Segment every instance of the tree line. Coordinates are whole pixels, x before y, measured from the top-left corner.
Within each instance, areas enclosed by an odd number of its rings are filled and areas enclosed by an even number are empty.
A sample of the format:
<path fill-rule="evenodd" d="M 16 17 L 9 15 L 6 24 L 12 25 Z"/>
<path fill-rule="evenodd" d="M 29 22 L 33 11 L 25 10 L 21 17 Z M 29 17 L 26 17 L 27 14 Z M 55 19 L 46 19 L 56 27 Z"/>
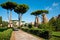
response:
<path fill-rule="evenodd" d="M 17 4 L 16 2 L 12 2 L 8 1 L 8 2 L 3 3 L 0 5 L 2 8 L 7 10 L 7 14 L 9 14 L 8 17 L 10 26 L 12 24 L 12 20 L 11 22 L 12 16 L 12 11 L 13 9 L 15 13 L 16 12 L 18 15 L 19 26 L 21 26 L 22 15 L 26 13 L 29 9 L 29 6 L 25 4 Z M 47 20 L 46 14 L 48 14 L 48 10 L 37 10 L 35 11 L 30 14 L 35 16 L 35 26 L 37 27 L 39 23 L 39 15 L 43 16 L 42 17 L 42 23 L 48 23 L 48 18 Z M 9 12 L 10 10 L 10 14 Z"/>

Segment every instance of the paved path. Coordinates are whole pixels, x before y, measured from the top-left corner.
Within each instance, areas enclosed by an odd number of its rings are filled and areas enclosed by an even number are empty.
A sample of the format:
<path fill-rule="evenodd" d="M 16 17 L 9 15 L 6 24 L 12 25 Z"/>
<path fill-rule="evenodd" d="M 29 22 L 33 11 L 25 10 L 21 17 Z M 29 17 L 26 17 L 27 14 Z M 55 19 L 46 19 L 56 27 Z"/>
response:
<path fill-rule="evenodd" d="M 42 40 L 42 38 L 39 38 L 30 34 L 27 33 L 21 30 L 17 31 L 14 31 L 14 35 L 13 39 L 16 40 Z M 11 40 L 12 40 L 12 39 L 11 38 Z"/>

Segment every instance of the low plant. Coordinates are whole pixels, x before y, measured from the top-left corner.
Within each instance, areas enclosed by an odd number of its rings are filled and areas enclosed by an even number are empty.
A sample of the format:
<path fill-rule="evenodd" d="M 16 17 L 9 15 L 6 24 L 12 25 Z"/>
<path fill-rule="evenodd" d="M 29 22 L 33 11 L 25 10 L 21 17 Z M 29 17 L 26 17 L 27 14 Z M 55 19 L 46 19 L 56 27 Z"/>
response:
<path fill-rule="evenodd" d="M 10 40 L 11 35 L 12 31 L 12 29 L 8 29 L 2 32 L 0 32 L 0 40 Z"/>

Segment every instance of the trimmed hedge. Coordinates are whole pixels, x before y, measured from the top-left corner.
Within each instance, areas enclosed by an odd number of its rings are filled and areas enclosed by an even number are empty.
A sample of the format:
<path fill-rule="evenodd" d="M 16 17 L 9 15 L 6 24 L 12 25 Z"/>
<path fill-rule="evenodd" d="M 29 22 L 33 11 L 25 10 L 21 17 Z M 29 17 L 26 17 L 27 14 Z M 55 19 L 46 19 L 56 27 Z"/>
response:
<path fill-rule="evenodd" d="M 8 29 L 2 32 L 0 32 L 0 40 L 10 40 L 11 35 L 12 31 L 12 29 Z"/>
<path fill-rule="evenodd" d="M 2 31 L 9 29 L 6 27 L 0 27 L 0 32 L 4 32 Z"/>
<path fill-rule="evenodd" d="M 36 35 L 43 38 L 47 40 L 60 40 L 60 32 L 49 31 L 44 29 L 34 28 L 22 28 L 23 31 Z"/>
<path fill-rule="evenodd" d="M 23 31 L 33 34 L 46 39 L 49 39 L 49 31 L 43 29 L 33 28 L 29 29 L 31 28 L 22 28 Z"/>

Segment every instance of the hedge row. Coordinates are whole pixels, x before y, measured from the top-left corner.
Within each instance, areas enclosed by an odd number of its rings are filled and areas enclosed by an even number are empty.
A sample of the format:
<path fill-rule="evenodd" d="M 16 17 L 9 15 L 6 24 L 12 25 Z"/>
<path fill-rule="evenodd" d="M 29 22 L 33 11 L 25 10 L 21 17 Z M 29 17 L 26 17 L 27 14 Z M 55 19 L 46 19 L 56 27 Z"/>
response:
<path fill-rule="evenodd" d="M 0 32 L 4 32 L 2 31 L 9 29 L 6 27 L 0 27 Z"/>
<path fill-rule="evenodd" d="M 8 29 L 2 32 L 0 32 L 0 40 L 10 40 L 11 35 L 12 31 L 12 29 Z"/>
<path fill-rule="evenodd" d="M 49 31 L 42 29 L 34 28 L 28 29 L 30 28 L 22 28 L 22 30 L 32 34 L 36 35 L 40 37 L 42 37 L 46 39 L 49 39 Z"/>

